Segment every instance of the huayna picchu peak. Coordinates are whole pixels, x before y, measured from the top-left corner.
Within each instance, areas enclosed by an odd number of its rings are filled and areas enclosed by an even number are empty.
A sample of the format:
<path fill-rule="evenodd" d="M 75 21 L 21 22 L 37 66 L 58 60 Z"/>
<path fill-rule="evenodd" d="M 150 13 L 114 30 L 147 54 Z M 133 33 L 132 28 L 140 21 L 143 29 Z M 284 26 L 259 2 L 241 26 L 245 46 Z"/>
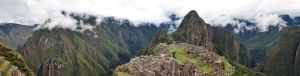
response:
<path fill-rule="evenodd" d="M 185 16 L 177 30 L 178 31 L 175 31 L 173 35 L 172 35 L 175 41 L 182 41 L 187 43 L 192 44 L 203 46 L 205 46 L 207 50 L 212 50 L 212 45 L 210 36 L 209 27 L 210 26 L 207 26 L 203 19 L 198 15 L 196 11 L 192 10 Z"/>
<path fill-rule="evenodd" d="M 196 11 L 192 10 L 185 16 L 177 30 L 172 35 L 173 40 L 179 42 L 184 42 L 190 44 L 198 45 L 199 46 L 204 46 L 207 50 L 214 51 L 212 50 L 216 51 L 217 54 L 224 56 L 227 58 L 231 59 L 234 61 L 239 62 L 240 44 L 235 34 L 222 28 L 210 26 L 210 25 L 205 23 L 203 19 L 198 15 Z M 243 54 L 246 60 L 248 60 L 248 54 Z M 246 50 L 241 50 L 244 51 L 248 51 Z M 244 52 L 242 53 L 246 53 L 248 52 Z"/>
<path fill-rule="evenodd" d="M 239 59 L 240 55 L 239 51 L 240 45 L 235 37 L 233 33 L 217 27 L 213 27 L 205 23 L 198 15 L 196 11 L 192 10 L 185 16 L 182 22 L 177 30 L 172 35 L 168 35 L 161 31 L 157 33 L 156 37 L 154 37 L 152 41 L 146 50 L 148 52 L 143 52 L 141 56 L 134 58 L 129 62 L 116 68 L 113 75 L 122 76 L 126 75 L 141 76 L 214 76 L 218 75 L 231 76 L 239 76 L 243 75 L 250 76 L 259 76 L 264 74 L 251 70 L 239 63 Z M 246 49 L 242 51 L 247 51 Z M 246 53 L 242 55 L 247 55 Z"/>

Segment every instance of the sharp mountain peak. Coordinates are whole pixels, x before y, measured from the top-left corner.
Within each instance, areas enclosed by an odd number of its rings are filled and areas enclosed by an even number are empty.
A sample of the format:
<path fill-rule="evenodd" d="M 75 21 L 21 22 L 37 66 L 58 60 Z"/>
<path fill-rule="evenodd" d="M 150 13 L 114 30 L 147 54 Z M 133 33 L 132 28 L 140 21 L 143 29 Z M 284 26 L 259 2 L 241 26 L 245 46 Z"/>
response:
<path fill-rule="evenodd" d="M 200 25 L 203 25 L 201 26 L 206 25 L 205 21 L 201 18 L 195 10 L 191 10 L 188 14 L 186 14 L 181 24 L 181 25 L 186 23 L 190 23 L 196 25 L 194 24 L 200 23 Z"/>

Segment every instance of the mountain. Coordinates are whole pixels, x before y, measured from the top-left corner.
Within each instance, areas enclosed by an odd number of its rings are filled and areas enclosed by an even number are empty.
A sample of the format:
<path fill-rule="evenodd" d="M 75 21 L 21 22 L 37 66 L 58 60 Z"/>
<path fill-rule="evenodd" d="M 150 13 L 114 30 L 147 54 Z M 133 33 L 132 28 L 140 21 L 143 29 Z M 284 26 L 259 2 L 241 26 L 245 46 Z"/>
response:
<path fill-rule="evenodd" d="M 268 27 L 268 31 L 262 32 L 258 29 L 257 28 L 251 29 L 247 29 L 247 27 L 253 27 L 258 24 L 247 20 L 241 19 L 234 19 L 237 21 L 246 25 L 239 28 L 241 31 L 236 35 L 241 43 L 242 44 L 249 50 L 250 54 L 250 67 L 254 67 L 261 64 L 264 64 L 266 59 L 266 55 L 268 52 L 268 51 L 272 49 L 278 39 L 281 32 L 281 31 L 279 27 L 283 25 L 270 26 Z M 300 17 L 298 16 L 293 17 L 295 18 L 290 17 L 290 15 L 279 15 L 279 18 L 286 22 L 287 27 L 292 26 L 296 26 L 300 25 Z M 224 28 L 230 31 L 234 32 L 237 27 L 235 24 L 229 24 Z"/>
<path fill-rule="evenodd" d="M 147 48 L 143 50 L 140 56 L 132 59 L 130 62 L 120 66 L 115 69 L 114 75 L 121 76 L 126 76 L 131 75 L 138 76 L 142 75 L 175 76 L 213 76 L 217 75 L 234 76 L 239 76 L 243 75 L 250 76 L 256 76 L 265 75 L 260 73 L 253 71 L 249 69 L 243 65 L 239 64 L 239 57 L 243 58 L 243 57 L 248 55 L 247 51 L 244 47 L 240 45 L 234 33 L 232 33 L 224 29 L 217 27 L 213 27 L 206 23 L 198 16 L 197 12 L 192 10 L 185 16 L 182 22 L 177 30 L 173 34 L 169 35 L 164 31 L 159 31 L 153 39 Z M 243 52 L 239 52 L 241 48 Z"/>
<path fill-rule="evenodd" d="M 14 49 L 16 49 L 22 46 L 25 42 L 32 34 L 33 30 L 35 26 L 23 25 L 11 23 L 1 23 L 0 26 L 0 42 L 5 45 L 12 47 Z"/>
<path fill-rule="evenodd" d="M 241 32 L 237 33 L 237 35 L 239 39 L 246 49 L 248 49 L 250 53 L 250 67 L 256 67 L 252 69 L 256 69 L 258 71 L 264 72 L 268 75 L 273 76 L 296 76 L 300 74 L 297 74 L 293 73 L 298 71 L 292 68 L 296 66 L 291 66 L 289 65 L 295 65 L 288 62 L 293 62 L 295 57 L 291 57 L 296 53 L 291 53 L 292 51 L 281 50 L 283 49 L 281 48 L 295 48 L 291 46 L 294 46 L 298 44 L 289 44 L 295 42 L 297 42 L 297 40 L 292 40 L 293 37 L 298 35 L 296 34 L 292 36 L 286 36 L 283 34 L 296 33 L 297 33 L 297 31 L 292 31 L 286 32 L 289 30 L 294 30 L 292 28 L 296 29 L 299 27 L 295 27 L 299 25 L 300 25 L 300 21 L 299 17 L 296 17 L 292 18 L 288 15 L 280 15 L 279 17 L 283 19 L 286 23 L 287 27 L 284 27 L 281 31 L 278 26 L 272 26 L 268 27 L 268 31 L 264 32 L 260 32 L 258 29 L 244 30 Z M 257 24 L 253 23 L 252 23 L 246 20 L 238 20 L 246 23 L 246 26 L 252 26 Z M 235 26 L 234 28 L 231 24 L 225 27 L 225 28 L 231 31 L 234 31 Z M 283 39 L 286 37 L 290 37 L 292 39 L 286 39 L 290 41 L 290 43 Z M 287 42 L 286 46 L 283 44 L 279 44 L 279 42 L 283 43 Z M 291 70 L 295 70 L 296 71 L 291 71 Z M 292 55 L 289 57 L 287 56 Z M 289 72 L 286 71 L 289 70 Z M 280 59 L 283 58 L 285 59 Z"/>
<path fill-rule="evenodd" d="M 211 35 L 211 34 L 209 30 L 210 27 L 206 25 L 206 24 L 203 19 L 199 17 L 196 11 L 190 11 L 184 18 L 181 23 L 177 30 L 177 31 L 174 32 L 173 37 L 175 41 L 182 41 L 191 44 L 199 45 L 204 46 L 209 50 L 211 50 L 213 49 L 211 37 L 210 39 Z"/>
<path fill-rule="evenodd" d="M 278 40 L 279 36 L 279 35 L 281 31 L 277 30 L 279 31 L 270 31 L 264 32 L 252 31 L 253 36 L 248 36 L 248 39 L 245 39 L 245 41 L 241 42 L 250 52 L 252 58 L 254 62 L 255 63 L 251 65 L 253 66 L 256 66 L 256 64 L 263 64 L 265 61 L 266 55 L 269 50 L 274 46 L 276 41 Z M 241 35 L 247 35 L 244 33 L 248 33 L 246 32 L 245 32 L 237 34 L 240 36 L 241 39 Z"/>
<path fill-rule="evenodd" d="M 146 24 L 139 26 L 133 26 L 133 24 L 127 20 L 118 20 L 112 17 L 104 18 L 102 22 L 98 24 L 95 23 L 95 19 L 88 16 L 81 17 L 83 16 L 72 15 L 74 19 L 78 20 L 79 24 L 88 24 L 96 27 L 91 30 L 86 30 L 81 32 L 65 29 L 55 28 L 51 30 L 45 29 L 41 29 L 34 32 L 32 36 L 28 39 L 23 47 L 20 51 L 24 57 L 25 61 L 27 62 L 29 67 L 39 76 L 101 76 L 110 75 L 113 68 L 122 63 L 129 61 L 129 59 L 135 55 L 138 51 L 147 46 L 150 40 L 155 33 L 158 27 L 152 24 Z"/>
<path fill-rule="evenodd" d="M 207 50 L 213 50 L 218 54 L 236 62 L 239 62 L 240 55 L 243 56 L 243 60 L 249 61 L 248 60 L 248 52 L 244 52 L 247 50 L 240 50 L 241 46 L 238 39 L 235 35 L 235 34 L 231 32 L 221 28 L 217 27 L 213 27 L 208 24 L 206 24 L 202 18 L 200 18 L 196 11 L 191 11 L 186 15 L 177 30 L 172 36 L 175 41 L 184 42 L 190 44 L 192 44 L 206 47 Z M 246 65 L 248 65 L 248 62 L 240 61 Z M 241 53 L 246 53 L 244 54 L 239 54 Z M 242 51 L 244 51 L 243 52 L 239 52 Z"/>
<path fill-rule="evenodd" d="M 21 55 L 15 51 L 14 51 L 10 48 L 8 48 L 8 47 L 1 44 L 0 45 L 0 75 L 3 76 L 34 76 L 34 74 L 27 66 L 27 65 Z"/>
<path fill-rule="evenodd" d="M 266 66 L 265 69 L 266 73 L 271 76 L 296 76 L 300 75 L 300 71 L 299 60 L 300 59 L 299 52 L 298 52 L 300 48 L 299 43 L 300 45 L 300 27 L 292 26 L 282 30 L 282 31 L 279 36 L 279 37 L 274 46 L 269 52 L 267 55 L 266 63 L 265 66 Z"/>
<path fill-rule="evenodd" d="M 290 17 L 290 15 L 280 15 L 279 17 L 285 21 L 287 25 L 294 26 L 300 25 L 300 16 L 296 16 L 293 18 Z"/>

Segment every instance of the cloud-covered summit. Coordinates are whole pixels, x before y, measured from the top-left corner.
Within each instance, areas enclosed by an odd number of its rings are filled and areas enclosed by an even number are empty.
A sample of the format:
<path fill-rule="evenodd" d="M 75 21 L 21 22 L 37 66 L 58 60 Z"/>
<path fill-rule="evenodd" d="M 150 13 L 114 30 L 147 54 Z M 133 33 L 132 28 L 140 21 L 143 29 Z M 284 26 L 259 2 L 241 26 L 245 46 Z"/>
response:
<path fill-rule="evenodd" d="M 117 18 L 127 19 L 131 21 L 135 24 L 150 22 L 158 24 L 164 22 L 171 21 L 169 18 L 170 15 L 175 14 L 180 17 L 183 17 L 188 11 L 192 10 L 196 10 L 201 17 L 208 23 L 215 25 L 224 26 L 228 24 L 235 24 L 238 26 L 243 26 L 244 24 L 237 21 L 234 19 L 242 19 L 251 21 L 257 24 L 256 28 L 260 28 L 264 32 L 268 26 L 273 26 L 277 24 L 284 26 L 284 21 L 278 16 L 282 14 L 287 14 L 293 16 L 300 16 L 300 0 L 0 0 L 0 23 L 7 23 L 34 24 L 40 24 L 44 23 L 47 19 L 52 18 L 54 23 L 50 27 L 55 27 L 59 24 L 60 27 L 68 27 L 68 25 L 72 25 L 72 20 L 64 20 L 69 18 L 67 17 L 63 17 L 59 14 L 62 10 L 70 12 L 84 13 L 93 15 L 98 16 L 98 18 L 109 16 L 113 16 Z"/>

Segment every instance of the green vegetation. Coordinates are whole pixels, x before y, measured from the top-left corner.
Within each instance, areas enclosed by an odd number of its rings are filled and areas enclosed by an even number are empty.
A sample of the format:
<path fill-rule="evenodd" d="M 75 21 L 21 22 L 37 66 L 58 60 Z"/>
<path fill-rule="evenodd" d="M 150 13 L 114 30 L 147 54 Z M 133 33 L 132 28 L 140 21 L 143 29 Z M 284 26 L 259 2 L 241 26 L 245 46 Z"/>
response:
<path fill-rule="evenodd" d="M 198 67 L 198 69 L 206 73 L 209 73 L 213 71 L 212 67 L 210 65 L 206 64 L 202 64 L 200 60 L 195 56 L 191 54 L 187 54 L 185 51 L 185 47 L 183 46 L 176 45 L 170 44 L 172 45 L 168 48 L 170 48 L 170 52 L 173 53 L 174 53 L 174 57 L 180 62 L 182 63 L 184 62 L 188 62 L 192 63 Z M 224 69 L 224 71 L 226 75 L 227 76 L 231 75 L 234 76 L 264 76 L 264 74 L 258 72 L 252 71 L 254 70 L 249 69 L 245 66 L 237 63 L 236 62 L 232 62 L 231 60 L 229 61 L 223 57 L 219 57 L 220 60 L 224 61 L 224 63 L 222 65 Z"/>
<path fill-rule="evenodd" d="M 182 43 L 174 43 L 170 44 L 163 43 L 156 45 L 153 50 L 154 51 L 160 54 L 150 54 L 149 58 L 150 57 L 152 56 L 154 58 L 155 56 L 162 57 L 167 57 L 167 58 L 171 57 L 177 59 L 174 62 L 178 63 L 182 65 L 190 65 L 196 67 L 192 69 L 196 69 L 200 72 L 208 75 L 217 76 L 264 76 L 264 74 L 258 72 L 252 71 L 254 70 L 249 69 L 243 65 L 237 63 L 237 62 L 230 60 L 228 60 L 224 57 L 218 55 L 211 51 L 205 51 L 203 47 Z M 118 76 L 130 73 L 135 75 L 137 70 L 138 71 L 148 69 L 145 71 L 152 71 L 153 73 L 153 68 L 145 66 L 142 66 L 145 68 L 141 68 L 137 69 L 137 67 L 139 67 L 144 64 L 137 64 L 137 62 L 145 62 L 145 60 L 140 60 L 134 59 L 134 60 L 127 64 L 121 66 L 117 68 L 113 73 L 118 75 Z M 162 56 L 162 54 L 167 54 L 166 56 Z M 199 58 L 202 57 L 198 55 L 202 55 L 203 58 Z M 153 60 L 157 60 L 158 59 L 154 59 Z M 153 61 L 148 61 L 151 62 Z M 161 64 L 164 65 L 166 64 Z M 216 70 L 219 69 L 221 70 Z"/>
<path fill-rule="evenodd" d="M 234 33 L 222 28 L 218 27 L 211 27 L 211 28 L 210 32 L 212 33 L 212 37 L 211 37 L 214 50 L 218 54 L 225 57 L 226 59 L 231 60 L 237 62 L 239 62 L 239 57 L 240 59 L 239 55 L 240 47 L 239 48 L 240 43 L 239 43 L 238 39 Z"/>
<path fill-rule="evenodd" d="M 251 61 L 249 49 L 248 51 L 246 47 L 245 48 L 243 44 L 240 44 L 239 58 L 239 64 L 242 64 L 248 67 L 251 67 L 250 62 Z"/>
<path fill-rule="evenodd" d="M 235 71 L 235 67 L 231 65 L 229 61 L 225 58 L 223 57 L 219 57 L 220 60 L 224 61 L 223 65 L 222 63 L 222 66 L 224 69 L 225 76 L 229 76 L 233 74 Z"/>
<path fill-rule="evenodd" d="M 0 65 L 0 72 L 4 71 L 7 67 L 9 65 L 9 61 L 7 61 L 3 59 L 3 60 Z"/>
<path fill-rule="evenodd" d="M 78 75 L 85 76 L 104 76 L 112 74 L 112 69 L 118 65 L 126 62 L 138 52 L 143 48 L 146 47 L 152 37 L 156 31 L 157 27 L 155 26 L 140 26 L 136 27 L 130 24 L 124 24 L 118 20 L 115 20 L 111 18 L 107 18 L 108 20 L 96 26 L 92 30 L 94 31 L 86 30 L 80 32 L 66 29 L 54 28 L 51 30 L 46 29 L 42 29 L 35 31 L 31 37 L 26 41 L 24 48 L 21 49 L 22 53 L 25 57 L 26 62 L 28 62 L 29 67 L 36 73 L 40 75 L 49 71 L 53 73 L 62 75 L 67 76 L 74 76 Z M 40 69 L 41 65 L 52 64 L 48 61 L 57 61 L 65 67 L 62 69 L 56 69 L 50 70 L 44 69 Z M 82 20 L 80 17 L 78 20 Z"/>
<path fill-rule="evenodd" d="M 209 73 L 213 71 L 213 70 L 210 65 L 206 64 L 204 65 L 199 65 L 201 66 L 197 68 L 201 69 L 204 73 Z"/>
<path fill-rule="evenodd" d="M 7 69 L 3 74 L 5 74 L 2 76 L 11 76 L 11 74 L 15 67 L 12 65 L 10 65 Z"/>
<path fill-rule="evenodd" d="M 124 72 L 119 72 L 118 71 L 117 76 L 130 76 L 128 73 Z"/>
<path fill-rule="evenodd" d="M 267 76 L 265 74 L 258 72 L 255 71 L 250 69 L 247 67 L 243 65 L 229 60 L 229 62 L 233 67 L 234 65 L 235 70 L 233 74 L 231 75 L 234 76 Z"/>
<path fill-rule="evenodd" d="M 175 59 L 176 59 L 181 63 L 188 62 L 192 63 L 192 64 L 197 66 L 197 68 L 205 73 L 209 73 L 213 71 L 213 70 L 210 65 L 206 64 L 202 64 L 198 58 L 196 56 L 188 54 L 185 52 L 185 48 L 182 46 L 171 45 L 170 47 L 170 51 L 173 55 L 174 54 Z"/>
<path fill-rule="evenodd" d="M 244 39 L 242 33 L 240 34 L 239 35 L 240 40 L 242 41 L 241 43 L 248 49 L 251 56 L 255 62 L 256 63 L 264 64 L 263 63 L 265 62 L 266 56 L 269 50 L 271 50 L 278 39 L 279 38 L 279 34 L 282 32 L 278 31 L 280 32 L 274 31 L 270 31 L 266 32 L 256 32 L 253 36 L 249 37 L 245 37 L 248 39 L 244 40 L 241 39 Z M 251 67 L 253 67 L 252 65 Z"/>
<path fill-rule="evenodd" d="M 236 64 L 238 65 L 235 65 L 235 69 L 236 69 L 233 75 L 231 76 L 264 76 L 264 74 L 256 72 L 247 68 L 246 66 L 240 64 Z"/>
<path fill-rule="evenodd" d="M 267 61 L 266 59 L 265 69 L 264 69 L 266 73 L 267 74 L 271 76 L 296 76 L 300 75 L 300 64 L 299 60 L 300 56 L 299 57 L 300 43 L 300 27 L 296 27 L 289 27 L 282 30 L 282 32 L 279 37 L 277 42 L 276 42 L 274 47 L 271 49 L 267 55 Z"/>
<path fill-rule="evenodd" d="M 214 50 L 217 54 L 226 58 L 230 58 L 228 50 L 225 49 L 221 47 L 223 45 L 215 44 L 214 45 Z"/>
<path fill-rule="evenodd" d="M 6 66 L 10 65 L 10 68 L 9 66 L 8 71 L 15 66 L 23 73 L 27 76 L 33 76 L 34 74 L 27 66 L 27 65 L 24 60 L 20 54 L 7 47 L 3 45 L 0 45 L 0 56 L 1 56 L 5 57 L 1 59 L 3 61 L 0 66 L 1 71 L 4 71 Z M 10 73 L 9 71 L 8 73 Z"/>
<path fill-rule="evenodd" d="M 167 35 L 166 35 L 163 37 L 162 38 L 160 42 L 163 43 L 171 44 L 173 42 L 173 38 Z"/>

